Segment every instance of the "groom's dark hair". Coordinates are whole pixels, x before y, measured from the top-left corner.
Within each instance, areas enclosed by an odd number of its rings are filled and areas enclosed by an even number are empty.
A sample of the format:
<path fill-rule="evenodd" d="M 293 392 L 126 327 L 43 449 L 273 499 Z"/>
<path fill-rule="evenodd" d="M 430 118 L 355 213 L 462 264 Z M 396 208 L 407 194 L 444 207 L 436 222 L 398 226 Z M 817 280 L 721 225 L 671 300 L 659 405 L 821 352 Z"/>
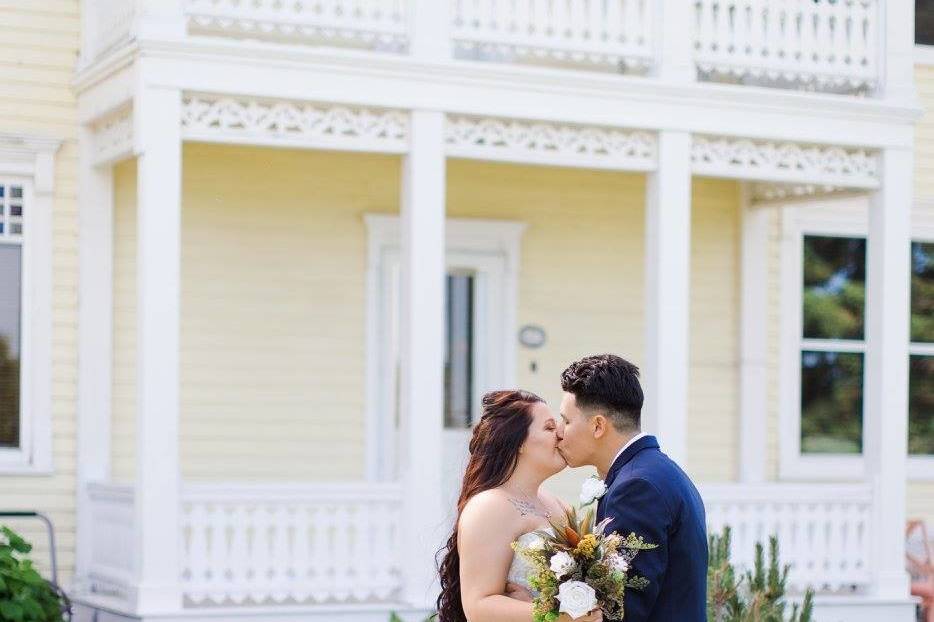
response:
<path fill-rule="evenodd" d="M 644 398 L 642 388 L 639 381 L 639 368 L 617 355 L 604 354 L 585 357 L 569 365 L 561 375 L 561 384 L 563 390 L 574 395 L 576 404 L 580 409 L 597 410 L 604 410 L 616 429 L 621 432 L 631 432 L 641 429 L 641 412 Z"/>

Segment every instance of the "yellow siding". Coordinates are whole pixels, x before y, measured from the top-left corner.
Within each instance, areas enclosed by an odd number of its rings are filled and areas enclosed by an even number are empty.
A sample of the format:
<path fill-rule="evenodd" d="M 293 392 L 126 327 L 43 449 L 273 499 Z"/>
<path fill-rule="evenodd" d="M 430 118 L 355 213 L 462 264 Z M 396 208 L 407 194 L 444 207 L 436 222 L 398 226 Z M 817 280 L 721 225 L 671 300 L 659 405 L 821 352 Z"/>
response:
<path fill-rule="evenodd" d="M 65 583 L 69 582 L 74 567 L 75 483 L 75 423 L 77 352 L 77 226 L 76 193 L 77 178 L 76 110 L 70 84 L 78 47 L 79 25 L 77 0 L 9 0 L 0 5 L 0 101 L 0 132 L 37 134 L 63 140 L 63 144 L 56 158 L 55 191 L 53 209 L 52 441 L 54 470 L 52 475 L 13 477 L 0 474 L 0 505 L 7 509 L 38 509 L 49 513 L 57 529 L 59 562 Z M 45 569 L 48 553 L 43 529 L 25 521 L 8 521 L 37 544 L 36 558 Z"/>
<path fill-rule="evenodd" d="M 117 165 L 113 172 L 114 193 L 113 286 L 113 354 L 112 387 L 111 464 L 113 480 L 121 482 L 131 482 L 135 473 L 136 350 L 136 245 L 137 233 L 136 208 L 137 186 L 135 159 Z"/>
<path fill-rule="evenodd" d="M 184 150 L 182 293 L 182 470 L 188 479 L 328 480 L 360 478 L 363 467 L 365 256 L 364 213 L 398 211 L 399 161 L 395 157 L 190 145 Z M 643 342 L 644 177 L 582 170 L 451 161 L 448 167 L 448 216 L 516 220 L 529 224 L 522 243 L 518 322 L 541 324 L 548 332 L 548 346 L 535 352 L 520 349 L 517 374 L 519 385 L 540 393 L 554 405 L 560 401 L 559 374 L 568 362 L 587 353 L 614 351 L 641 362 Z M 694 189 L 692 275 L 691 472 L 702 480 L 728 480 L 735 469 L 735 434 L 721 432 L 736 425 L 736 264 L 739 201 L 736 183 L 698 180 Z M 133 303 L 132 271 L 116 268 L 115 468 L 123 476 L 132 476 Z M 115 255 L 129 266 L 134 252 L 133 168 L 127 165 L 116 176 L 117 215 Z M 565 474 L 557 487 L 573 495 L 580 474 Z"/>

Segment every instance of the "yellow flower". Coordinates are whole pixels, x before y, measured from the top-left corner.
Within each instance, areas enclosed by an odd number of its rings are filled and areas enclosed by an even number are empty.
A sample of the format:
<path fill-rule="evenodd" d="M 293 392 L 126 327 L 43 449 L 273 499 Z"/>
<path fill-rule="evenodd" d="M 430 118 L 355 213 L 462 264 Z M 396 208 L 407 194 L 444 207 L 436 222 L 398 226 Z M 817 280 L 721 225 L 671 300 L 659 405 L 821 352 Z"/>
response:
<path fill-rule="evenodd" d="M 588 534 L 581 539 L 576 548 L 575 552 L 588 558 L 592 557 L 597 545 L 597 537 L 593 534 Z"/>

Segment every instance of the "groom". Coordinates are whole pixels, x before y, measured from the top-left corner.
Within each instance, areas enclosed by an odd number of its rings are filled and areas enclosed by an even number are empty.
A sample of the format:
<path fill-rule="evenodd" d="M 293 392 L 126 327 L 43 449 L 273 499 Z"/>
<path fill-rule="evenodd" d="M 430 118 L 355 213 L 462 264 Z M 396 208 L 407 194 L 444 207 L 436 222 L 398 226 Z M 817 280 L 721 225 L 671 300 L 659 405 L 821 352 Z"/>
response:
<path fill-rule="evenodd" d="M 625 622 L 703 622 L 706 618 L 706 580 L 708 555 L 703 502 L 693 483 L 677 464 L 661 452 L 656 438 L 639 431 L 643 396 L 637 367 L 618 356 L 607 354 L 587 357 L 571 364 L 561 375 L 563 395 L 560 412 L 563 425 L 559 424 L 559 450 L 572 467 L 591 465 L 596 467 L 607 488 L 598 502 L 596 519 L 613 518 L 606 532 L 616 531 L 625 536 L 633 532 L 659 548 L 641 552 L 633 562 L 634 573 L 650 581 L 646 590 L 627 589 L 625 601 Z"/>

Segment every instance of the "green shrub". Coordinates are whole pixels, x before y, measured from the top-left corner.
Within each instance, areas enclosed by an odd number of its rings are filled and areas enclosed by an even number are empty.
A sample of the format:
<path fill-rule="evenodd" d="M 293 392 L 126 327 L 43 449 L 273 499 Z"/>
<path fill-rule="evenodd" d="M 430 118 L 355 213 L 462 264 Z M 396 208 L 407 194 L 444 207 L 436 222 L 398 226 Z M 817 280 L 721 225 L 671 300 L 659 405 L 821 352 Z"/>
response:
<path fill-rule="evenodd" d="M 64 620 L 65 601 L 63 597 L 54 586 L 41 577 L 27 557 L 32 548 L 23 538 L 7 527 L 0 527 L 0 620 L 15 622 L 59 622 Z"/>
<path fill-rule="evenodd" d="M 730 530 L 728 526 L 721 534 L 711 534 L 709 545 L 707 622 L 785 622 L 786 603 L 784 599 L 789 565 L 779 567 L 778 539 L 774 536 L 770 537 L 768 568 L 764 558 L 764 546 L 760 543 L 756 543 L 754 568 L 738 578 L 730 560 Z M 793 604 L 788 622 L 811 622 L 813 606 L 813 591 L 807 589 L 801 607 Z"/>

